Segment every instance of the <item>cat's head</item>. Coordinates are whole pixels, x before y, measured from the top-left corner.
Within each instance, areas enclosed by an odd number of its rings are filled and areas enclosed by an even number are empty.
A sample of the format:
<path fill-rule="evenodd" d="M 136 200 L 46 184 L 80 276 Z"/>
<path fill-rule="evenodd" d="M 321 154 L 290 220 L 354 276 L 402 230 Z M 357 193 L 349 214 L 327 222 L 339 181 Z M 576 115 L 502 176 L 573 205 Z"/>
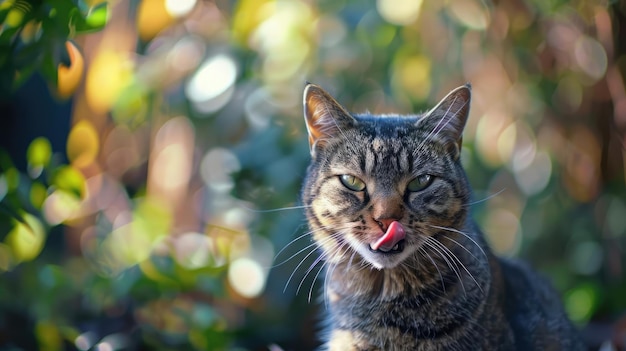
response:
<path fill-rule="evenodd" d="M 377 116 L 368 114 L 350 114 L 326 92 L 316 85 L 308 84 L 304 93 L 304 111 L 312 159 L 303 190 L 303 198 L 311 231 L 326 260 L 335 263 L 367 262 L 379 270 L 392 268 L 409 259 L 424 258 L 425 243 L 435 250 L 438 244 L 426 243 L 442 231 L 458 232 L 466 219 L 469 188 L 459 161 L 462 132 L 468 115 L 470 102 L 470 86 L 466 85 L 453 90 L 436 106 L 425 114 L 404 116 L 394 115 Z"/>

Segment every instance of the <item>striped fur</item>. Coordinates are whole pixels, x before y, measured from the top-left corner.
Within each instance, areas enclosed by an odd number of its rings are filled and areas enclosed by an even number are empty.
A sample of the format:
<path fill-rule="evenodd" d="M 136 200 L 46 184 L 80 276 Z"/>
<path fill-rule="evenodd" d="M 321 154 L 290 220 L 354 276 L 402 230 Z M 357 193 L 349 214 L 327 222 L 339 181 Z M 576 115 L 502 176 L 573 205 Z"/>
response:
<path fill-rule="evenodd" d="M 426 114 L 407 116 L 375 116 L 367 114 L 350 114 L 318 86 L 308 85 L 304 97 L 304 107 L 312 158 L 304 185 L 302 195 L 311 232 L 326 264 L 325 299 L 329 305 L 323 350 L 582 350 L 575 330 L 565 316 L 559 299 L 546 283 L 523 264 L 495 257 L 469 216 L 470 189 L 459 160 L 462 131 L 469 112 L 470 86 L 458 87 Z M 398 221 L 407 232 L 402 251 L 391 255 L 371 250 L 369 245 L 384 233 L 383 221 Z M 355 191 L 342 184 L 341 175 L 355 176 L 365 184 L 364 191 Z M 411 181 L 428 174 L 432 182 L 421 191 L 409 191 Z"/>

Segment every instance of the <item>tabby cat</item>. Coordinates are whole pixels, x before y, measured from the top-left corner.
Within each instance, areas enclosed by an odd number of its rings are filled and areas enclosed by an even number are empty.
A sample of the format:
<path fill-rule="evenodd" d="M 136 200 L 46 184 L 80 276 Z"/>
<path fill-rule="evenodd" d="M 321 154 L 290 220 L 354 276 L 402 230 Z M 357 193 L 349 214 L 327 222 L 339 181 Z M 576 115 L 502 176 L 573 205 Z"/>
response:
<path fill-rule="evenodd" d="M 311 233 L 326 263 L 325 298 L 328 307 L 327 326 L 322 350 L 584 350 L 583 345 L 577 332 L 567 318 L 557 295 L 547 283 L 523 263 L 496 257 L 489 248 L 482 234 L 469 216 L 471 191 L 460 161 L 462 132 L 468 118 L 471 90 L 468 84 L 452 91 L 437 105 L 424 115 L 392 115 L 350 114 L 320 87 L 308 83 L 304 93 L 304 110 L 312 160 L 304 183 L 302 196 Z"/>

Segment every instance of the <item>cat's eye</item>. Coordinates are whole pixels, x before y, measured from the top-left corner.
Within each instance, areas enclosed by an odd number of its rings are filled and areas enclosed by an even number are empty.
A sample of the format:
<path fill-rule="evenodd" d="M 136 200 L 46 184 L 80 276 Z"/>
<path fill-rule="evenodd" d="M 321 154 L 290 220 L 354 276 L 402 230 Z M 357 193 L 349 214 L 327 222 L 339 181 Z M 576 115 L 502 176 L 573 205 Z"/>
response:
<path fill-rule="evenodd" d="M 342 184 L 347 188 L 353 191 L 363 191 L 366 187 L 364 182 L 360 179 L 354 176 L 350 175 L 341 175 L 339 178 Z"/>
<path fill-rule="evenodd" d="M 432 183 L 433 179 L 432 175 L 425 174 L 421 175 L 414 179 L 408 184 L 407 189 L 412 192 L 417 192 L 422 190 L 426 188 Z"/>

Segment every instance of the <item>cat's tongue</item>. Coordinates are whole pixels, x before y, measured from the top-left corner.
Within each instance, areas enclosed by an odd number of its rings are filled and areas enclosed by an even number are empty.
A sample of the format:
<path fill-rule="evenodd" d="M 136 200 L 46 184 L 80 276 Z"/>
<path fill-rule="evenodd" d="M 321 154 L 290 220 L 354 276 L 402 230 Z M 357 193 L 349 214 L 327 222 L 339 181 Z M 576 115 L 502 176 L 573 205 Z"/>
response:
<path fill-rule="evenodd" d="M 385 251 L 389 251 L 398 243 L 405 238 L 405 231 L 402 225 L 398 222 L 394 220 L 389 226 L 383 236 L 379 238 L 376 242 L 369 245 L 374 250 L 381 249 Z"/>

